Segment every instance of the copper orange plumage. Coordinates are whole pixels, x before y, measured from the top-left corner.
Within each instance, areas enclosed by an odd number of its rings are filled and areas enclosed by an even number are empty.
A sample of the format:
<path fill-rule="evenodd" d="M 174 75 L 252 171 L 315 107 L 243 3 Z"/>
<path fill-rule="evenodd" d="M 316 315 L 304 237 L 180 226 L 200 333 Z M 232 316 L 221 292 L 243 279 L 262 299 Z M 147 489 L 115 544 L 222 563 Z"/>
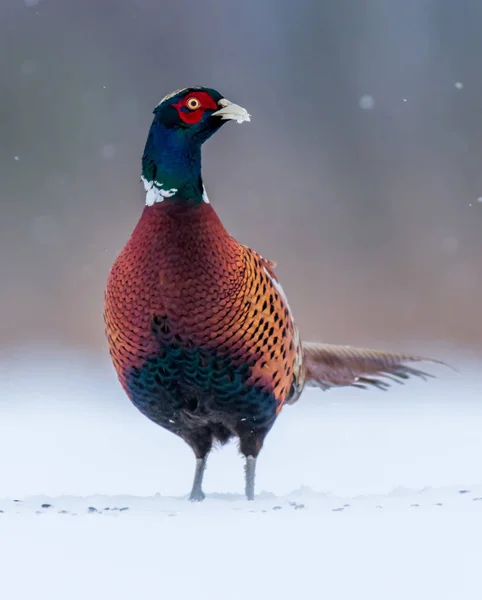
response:
<path fill-rule="evenodd" d="M 105 324 L 111 356 L 123 388 L 135 406 L 150 419 L 182 438 L 192 447 L 197 460 L 191 500 L 203 500 L 202 481 L 207 457 L 215 441 L 223 443 L 234 437 L 238 437 L 241 451 L 246 458 L 246 496 L 253 500 L 256 457 L 283 404 L 297 401 L 305 382 L 325 388 L 335 385 L 386 385 L 380 377 L 403 378 L 423 373 L 404 364 L 420 358 L 319 344 L 302 344 L 288 302 L 274 273 L 274 264 L 234 239 L 226 230 L 209 202 L 201 177 L 201 145 L 228 120 L 248 121 L 248 113 L 210 88 L 186 88 L 167 95 L 155 109 L 142 161 L 142 179 L 146 193 L 146 206 L 132 235 L 112 267 L 105 294 Z"/>

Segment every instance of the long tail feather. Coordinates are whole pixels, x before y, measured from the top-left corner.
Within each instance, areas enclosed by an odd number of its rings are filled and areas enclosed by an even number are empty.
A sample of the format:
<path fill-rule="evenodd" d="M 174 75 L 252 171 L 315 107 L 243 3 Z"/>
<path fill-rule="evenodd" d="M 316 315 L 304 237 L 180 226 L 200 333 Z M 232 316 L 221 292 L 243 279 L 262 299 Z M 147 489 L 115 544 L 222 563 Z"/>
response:
<path fill-rule="evenodd" d="M 374 387 L 386 391 L 393 381 L 402 384 L 411 377 L 418 377 L 425 380 L 435 376 L 405 364 L 423 361 L 448 366 L 441 361 L 414 355 L 410 355 L 399 353 L 392 353 L 361 348 L 317 343 L 303 343 L 303 361 L 306 372 L 306 385 L 320 387 L 325 390 L 337 386 L 352 386 L 361 388 Z"/>

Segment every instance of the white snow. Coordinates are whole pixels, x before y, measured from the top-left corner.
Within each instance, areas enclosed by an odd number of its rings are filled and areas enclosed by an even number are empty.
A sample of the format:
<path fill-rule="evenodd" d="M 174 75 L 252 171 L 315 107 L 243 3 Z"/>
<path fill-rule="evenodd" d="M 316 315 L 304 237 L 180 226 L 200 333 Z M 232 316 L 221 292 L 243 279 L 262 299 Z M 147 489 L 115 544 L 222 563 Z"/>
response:
<path fill-rule="evenodd" d="M 258 464 L 257 501 L 249 503 L 242 498 L 243 464 L 233 445 L 212 453 L 205 479 L 206 502 L 193 505 L 186 500 L 195 465 L 190 451 L 181 441 L 143 418 L 124 396 L 108 362 L 90 361 L 74 353 L 23 350 L 0 364 L 0 531 L 0 597 L 18 600 L 173 598 L 219 599 L 296 598 L 438 600 L 481 596 L 482 472 L 482 387 L 479 362 L 453 358 L 459 372 L 436 368 L 437 380 L 396 385 L 390 392 L 347 390 L 308 390 L 296 405 L 285 408 L 267 440 Z"/>

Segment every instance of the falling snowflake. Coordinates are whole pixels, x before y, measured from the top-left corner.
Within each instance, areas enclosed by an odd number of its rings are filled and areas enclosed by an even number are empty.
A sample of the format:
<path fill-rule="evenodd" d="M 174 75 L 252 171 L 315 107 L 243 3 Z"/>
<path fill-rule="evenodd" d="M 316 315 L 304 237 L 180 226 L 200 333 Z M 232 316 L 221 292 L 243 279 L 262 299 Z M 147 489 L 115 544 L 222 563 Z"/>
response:
<path fill-rule="evenodd" d="M 373 96 L 369 95 L 363 95 L 359 100 L 359 105 L 361 109 L 367 110 L 372 109 L 374 106 L 374 100 Z"/>
<path fill-rule="evenodd" d="M 462 82 L 458 81 L 457 80 L 454 85 L 456 89 L 460 89 L 459 90 L 463 89 L 464 86 Z"/>

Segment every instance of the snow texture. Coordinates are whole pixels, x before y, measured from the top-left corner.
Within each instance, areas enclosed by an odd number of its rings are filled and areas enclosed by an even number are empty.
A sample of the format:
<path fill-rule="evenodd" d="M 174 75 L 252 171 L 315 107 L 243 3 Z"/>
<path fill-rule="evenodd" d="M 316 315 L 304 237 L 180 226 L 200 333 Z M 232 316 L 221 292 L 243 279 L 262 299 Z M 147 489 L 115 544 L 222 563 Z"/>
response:
<path fill-rule="evenodd" d="M 308 390 L 295 406 L 284 409 L 259 459 L 256 502 L 249 503 L 242 497 L 243 465 L 234 445 L 212 453 L 205 479 L 206 502 L 192 505 L 186 499 L 194 469 L 193 455 L 181 441 L 143 418 L 126 400 L 109 364 L 90 363 L 77 355 L 43 353 L 43 357 L 24 351 L 0 364 L 1 397 L 0 406 L 0 597 L 18 600 L 169 598 L 219 599 L 297 598 L 439 600 L 481 596 L 482 472 L 482 388 L 479 364 L 461 359 L 451 360 L 460 372 L 436 369 L 439 379 L 394 387 L 390 392 L 346 390 Z"/>

